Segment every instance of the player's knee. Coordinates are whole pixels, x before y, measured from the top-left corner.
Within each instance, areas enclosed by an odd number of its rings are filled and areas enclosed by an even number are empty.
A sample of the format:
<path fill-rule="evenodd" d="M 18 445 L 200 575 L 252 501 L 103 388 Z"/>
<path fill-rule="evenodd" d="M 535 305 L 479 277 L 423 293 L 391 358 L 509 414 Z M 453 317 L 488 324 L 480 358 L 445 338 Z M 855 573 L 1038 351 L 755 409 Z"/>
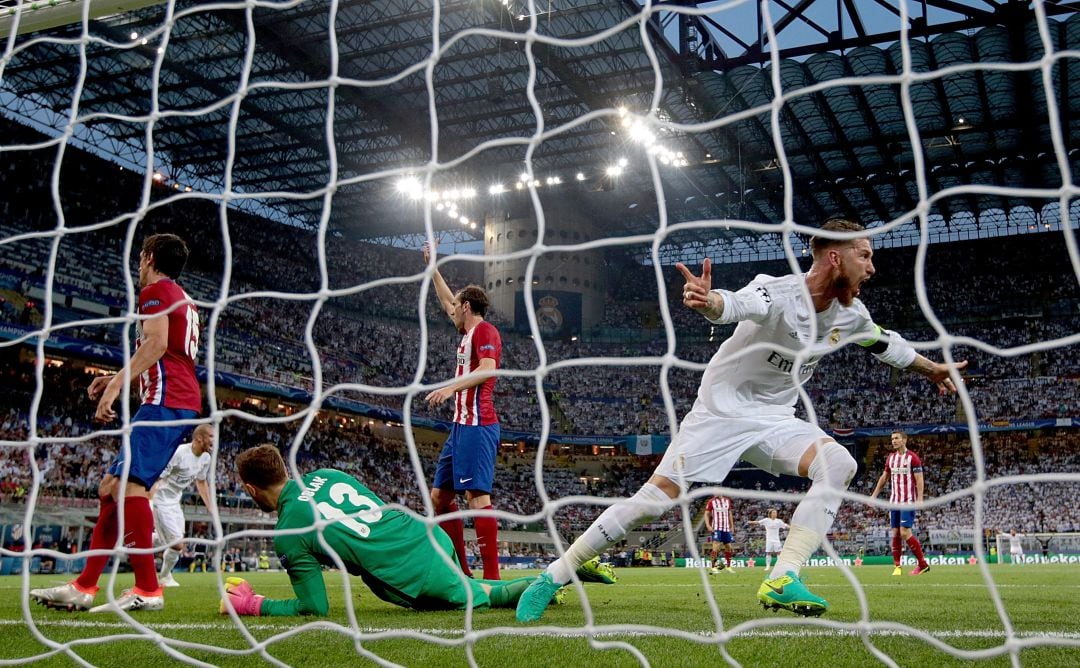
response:
<path fill-rule="evenodd" d="M 819 481 L 826 482 L 834 487 L 846 489 L 857 471 L 857 462 L 847 450 L 833 440 L 816 443 L 817 453 L 808 471 L 810 478 L 815 482 Z"/>

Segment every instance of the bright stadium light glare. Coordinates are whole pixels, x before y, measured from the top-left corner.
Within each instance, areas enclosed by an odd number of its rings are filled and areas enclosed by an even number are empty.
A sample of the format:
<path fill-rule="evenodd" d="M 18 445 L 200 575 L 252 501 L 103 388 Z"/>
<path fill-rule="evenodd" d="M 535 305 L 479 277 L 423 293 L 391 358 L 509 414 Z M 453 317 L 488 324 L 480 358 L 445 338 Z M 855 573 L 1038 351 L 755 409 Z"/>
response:
<path fill-rule="evenodd" d="M 137 32 L 133 31 L 130 34 L 130 39 L 134 41 L 138 39 L 139 35 Z"/>
<path fill-rule="evenodd" d="M 622 166 L 617 165 L 613 165 L 606 168 L 606 174 L 609 176 L 620 176 L 623 170 Z"/>
<path fill-rule="evenodd" d="M 522 173 L 519 177 L 519 181 L 523 182 L 527 182 L 531 179 L 528 173 Z"/>
<path fill-rule="evenodd" d="M 585 174 L 581 172 L 577 172 L 576 176 L 576 180 L 579 181 L 584 181 L 586 178 Z"/>
<path fill-rule="evenodd" d="M 489 194 L 494 195 L 500 194 L 505 192 L 506 188 L 501 184 L 495 184 L 490 186 L 488 190 Z"/>
<path fill-rule="evenodd" d="M 397 183 L 397 189 L 399 193 L 414 196 L 418 196 L 422 195 L 422 186 L 418 178 L 414 176 L 401 177 Z"/>
<path fill-rule="evenodd" d="M 625 157 L 618 159 L 618 163 L 619 167 L 624 167 L 624 168 L 628 165 L 628 161 Z"/>

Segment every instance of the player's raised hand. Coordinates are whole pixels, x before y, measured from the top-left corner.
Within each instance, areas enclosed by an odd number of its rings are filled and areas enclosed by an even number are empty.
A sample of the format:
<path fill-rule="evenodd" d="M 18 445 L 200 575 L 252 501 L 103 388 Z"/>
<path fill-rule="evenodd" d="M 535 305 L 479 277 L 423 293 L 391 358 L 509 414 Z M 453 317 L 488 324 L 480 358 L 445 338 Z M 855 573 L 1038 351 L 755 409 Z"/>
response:
<path fill-rule="evenodd" d="M 425 265 L 430 263 L 430 259 L 433 252 L 437 252 L 438 245 L 437 242 L 434 245 L 429 242 L 424 242 L 423 247 L 423 258 Z"/>
<path fill-rule="evenodd" d="M 962 371 L 968 364 L 968 360 L 949 364 L 942 363 L 937 364 L 935 369 L 931 373 L 927 374 L 927 378 L 936 383 L 940 394 L 955 393 L 957 389 L 950 375 L 950 370 L 954 369 L 958 372 Z"/>
<path fill-rule="evenodd" d="M 255 594 L 249 583 L 241 577 L 228 577 L 225 582 L 226 598 L 220 601 L 219 614 L 228 614 L 228 605 L 239 615 L 244 616 L 260 616 L 262 603 L 264 596 Z"/>
<path fill-rule="evenodd" d="M 676 268 L 683 276 L 685 280 L 682 296 L 684 305 L 714 319 L 720 316 L 723 310 L 723 301 L 719 294 L 711 292 L 712 288 L 711 269 L 711 260 L 707 258 L 703 262 L 701 276 L 695 276 L 683 263 L 676 263 Z"/>

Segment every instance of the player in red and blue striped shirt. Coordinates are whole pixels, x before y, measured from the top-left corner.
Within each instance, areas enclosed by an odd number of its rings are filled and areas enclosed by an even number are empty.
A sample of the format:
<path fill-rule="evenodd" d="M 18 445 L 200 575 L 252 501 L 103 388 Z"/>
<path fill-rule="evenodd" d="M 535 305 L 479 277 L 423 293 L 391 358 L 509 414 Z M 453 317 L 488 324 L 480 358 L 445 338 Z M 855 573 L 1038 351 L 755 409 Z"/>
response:
<path fill-rule="evenodd" d="M 870 498 L 876 498 L 883 488 L 887 479 L 890 479 L 891 494 L 890 501 L 897 504 L 921 504 L 923 500 L 924 480 L 922 462 L 916 453 L 907 449 L 907 433 L 900 431 L 891 433 L 891 446 L 894 450 L 887 456 L 885 468 L 878 481 Z M 917 567 L 911 571 L 910 575 L 919 575 L 929 570 L 930 566 L 925 560 L 920 542 L 912 532 L 915 516 L 915 510 L 890 510 L 890 518 L 893 531 L 892 540 L 892 548 L 894 560 L 894 575 L 902 575 L 900 564 L 904 542 L 918 559 Z"/>
<path fill-rule="evenodd" d="M 108 469 L 99 488 L 101 509 L 91 537 L 90 549 L 111 549 L 117 544 L 118 516 L 122 511 L 125 531 L 122 544 L 131 548 L 151 548 L 154 520 L 149 501 L 149 490 L 159 478 L 191 425 L 154 423 L 196 419 L 201 412 L 201 391 L 194 371 L 200 330 L 197 308 L 176 281 L 188 260 L 189 250 L 183 239 L 171 234 L 158 234 L 147 237 L 141 249 L 139 269 L 138 338 L 136 350 L 127 364 L 127 374 L 140 380 L 142 404 L 134 416 L 129 449 L 123 449 Z M 97 583 L 110 558 L 107 554 L 88 557 L 81 575 L 73 582 L 53 588 L 31 590 L 30 597 L 48 606 L 88 610 L 98 590 Z M 112 610 L 163 609 L 164 603 L 152 553 L 127 555 L 135 577 L 135 586 L 116 599 L 116 604 L 105 604 L 89 610 L 93 612 Z M 125 387 L 125 372 L 95 378 L 88 390 L 89 399 L 98 401 L 96 419 L 107 424 L 118 417 L 113 405 Z M 121 489 L 125 466 L 127 470 L 126 485 Z M 121 490 L 125 504 L 120 509 Z"/>
<path fill-rule="evenodd" d="M 491 497 L 500 427 L 493 400 L 496 378 L 492 374 L 501 364 L 502 342 L 497 328 L 484 319 L 490 301 L 480 286 L 471 285 L 454 294 L 437 268 L 433 274 L 433 281 L 440 304 L 462 336 L 457 352 L 457 362 L 454 382 L 427 395 L 429 406 L 435 406 L 453 397 L 455 405 L 454 424 L 439 458 L 432 488 L 432 501 L 437 515 L 458 511 L 456 493 L 463 492 L 471 510 L 492 510 Z M 499 580 L 497 521 L 492 515 L 474 518 L 478 546 L 483 563 L 485 580 Z M 461 518 L 439 522 L 452 540 L 463 572 L 471 576 L 464 544 L 464 526 Z M 431 249 L 425 243 L 423 260 L 430 263 Z"/>

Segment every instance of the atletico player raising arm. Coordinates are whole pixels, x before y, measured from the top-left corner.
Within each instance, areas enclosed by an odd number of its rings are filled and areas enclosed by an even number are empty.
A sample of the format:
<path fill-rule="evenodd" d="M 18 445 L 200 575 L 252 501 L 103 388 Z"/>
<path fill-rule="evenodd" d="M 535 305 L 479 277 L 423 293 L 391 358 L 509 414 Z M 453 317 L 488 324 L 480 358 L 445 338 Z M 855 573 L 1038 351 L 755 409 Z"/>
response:
<path fill-rule="evenodd" d="M 496 379 L 492 373 L 501 365 L 502 342 L 497 328 L 485 320 L 490 299 L 480 286 L 468 285 L 456 294 L 452 292 L 439 270 L 434 269 L 433 282 L 440 305 L 462 337 L 457 349 L 457 362 L 454 382 L 430 393 L 426 398 L 429 405 L 435 406 L 453 397 L 454 413 L 452 430 L 439 457 L 432 487 L 432 500 L 436 515 L 458 511 L 456 495 L 463 492 L 471 510 L 492 510 L 491 494 L 498 445 L 501 432 L 493 401 Z M 497 521 L 493 516 L 478 516 L 473 520 L 484 571 L 484 580 L 499 580 Z M 440 524 L 452 539 L 462 570 L 471 577 L 465 550 L 463 521 L 459 518 L 444 520 Z M 430 262 L 432 250 L 427 243 L 422 250 L 425 263 Z"/>

